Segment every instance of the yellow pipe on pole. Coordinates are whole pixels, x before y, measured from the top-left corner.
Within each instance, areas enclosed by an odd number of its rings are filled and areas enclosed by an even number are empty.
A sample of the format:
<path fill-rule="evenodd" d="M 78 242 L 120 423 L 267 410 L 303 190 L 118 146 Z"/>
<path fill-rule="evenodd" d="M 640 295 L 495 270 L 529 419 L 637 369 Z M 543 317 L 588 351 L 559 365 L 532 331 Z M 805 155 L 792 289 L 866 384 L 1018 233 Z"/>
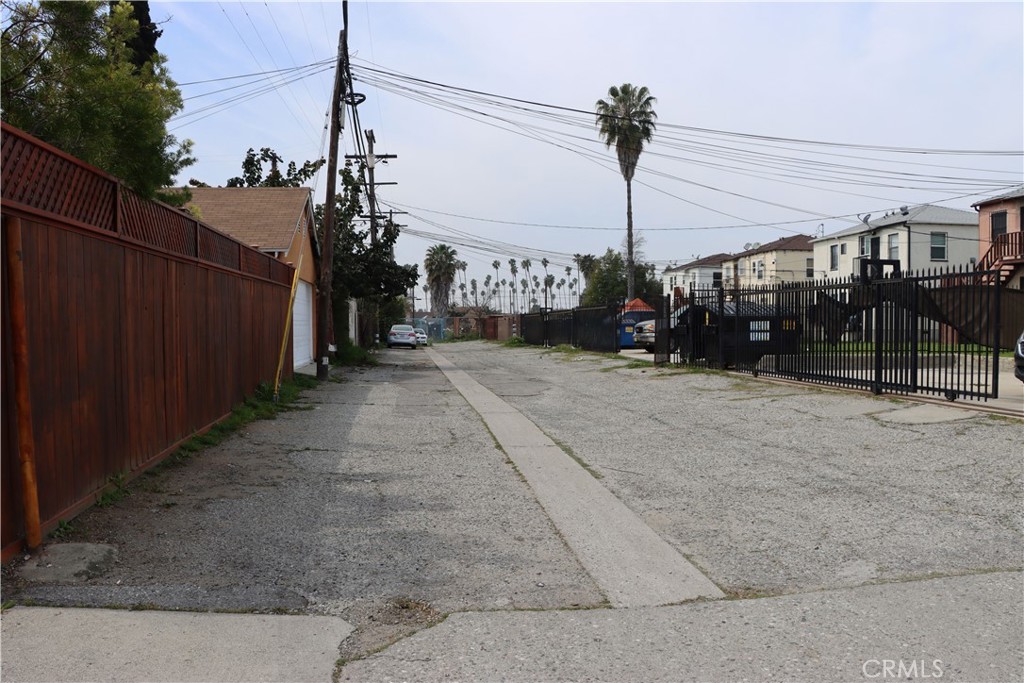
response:
<path fill-rule="evenodd" d="M 299 257 L 293 278 L 287 311 L 286 321 L 279 354 L 279 359 L 275 378 L 273 398 L 275 402 L 279 399 L 279 389 L 288 339 L 291 330 L 292 316 L 298 281 L 304 255 L 304 250 L 306 239 L 307 229 L 304 227 L 300 235 L 301 239 Z"/>

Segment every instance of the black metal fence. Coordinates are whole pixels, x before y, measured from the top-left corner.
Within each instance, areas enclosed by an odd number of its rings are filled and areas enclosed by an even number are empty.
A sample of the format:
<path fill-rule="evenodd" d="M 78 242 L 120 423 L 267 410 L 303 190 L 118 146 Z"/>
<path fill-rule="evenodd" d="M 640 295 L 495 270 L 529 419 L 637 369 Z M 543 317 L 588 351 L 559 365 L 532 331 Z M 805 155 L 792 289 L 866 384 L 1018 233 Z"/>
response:
<path fill-rule="evenodd" d="M 616 353 L 619 349 L 618 326 L 618 308 L 614 304 L 605 306 L 578 308 L 527 314 L 521 316 L 524 342 L 531 345 L 554 346 L 565 344 L 591 351 Z"/>
<path fill-rule="evenodd" d="M 991 273 L 962 270 L 938 273 L 890 274 L 884 277 L 797 283 L 733 290 L 717 289 L 692 290 L 686 303 L 673 314 L 671 338 L 676 342 L 675 362 L 708 367 L 731 368 L 750 373 L 892 393 L 930 393 L 955 398 L 985 399 L 997 396 L 1000 329 L 1000 288 L 992 285 Z"/>

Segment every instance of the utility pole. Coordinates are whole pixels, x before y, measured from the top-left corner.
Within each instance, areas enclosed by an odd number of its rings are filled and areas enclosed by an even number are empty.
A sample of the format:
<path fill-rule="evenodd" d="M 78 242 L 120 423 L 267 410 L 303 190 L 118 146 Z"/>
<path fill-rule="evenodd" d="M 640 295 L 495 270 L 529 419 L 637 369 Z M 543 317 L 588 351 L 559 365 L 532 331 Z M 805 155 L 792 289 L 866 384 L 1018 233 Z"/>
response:
<path fill-rule="evenodd" d="M 377 213 L 375 191 L 376 185 L 398 184 L 394 182 L 376 182 L 374 176 L 377 159 L 386 162 L 387 159 L 395 159 L 398 155 L 390 154 L 383 154 L 377 155 L 374 151 L 375 137 L 372 129 L 368 129 L 365 134 L 367 145 L 367 151 L 365 162 L 368 174 L 368 185 L 366 189 L 368 198 L 369 211 L 368 217 L 370 221 L 370 229 L 371 243 L 375 246 L 378 242 L 378 230 L 377 219 L 382 216 Z M 346 155 L 346 159 L 365 159 L 361 155 Z"/>
<path fill-rule="evenodd" d="M 334 246 L 335 202 L 338 156 L 338 143 L 341 132 L 341 104 L 344 92 L 344 84 L 345 64 L 347 60 L 347 0 L 343 5 L 345 19 L 343 28 L 339 33 L 339 44 L 335 78 L 330 109 L 329 148 L 327 171 L 326 201 L 323 236 L 323 249 L 318 297 L 317 354 L 319 361 L 317 365 L 317 379 L 323 381 L 329 378 L 329 357 L 330 331 L 333 318 L 332 310 L 333 258 Z"/>

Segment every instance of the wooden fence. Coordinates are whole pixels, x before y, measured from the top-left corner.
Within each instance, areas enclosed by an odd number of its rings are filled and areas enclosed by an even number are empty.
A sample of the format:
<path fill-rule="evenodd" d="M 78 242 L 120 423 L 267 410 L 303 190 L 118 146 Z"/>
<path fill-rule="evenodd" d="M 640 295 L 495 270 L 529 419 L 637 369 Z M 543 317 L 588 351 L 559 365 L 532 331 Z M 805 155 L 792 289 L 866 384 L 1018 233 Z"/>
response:
<path fill-rule="evenodd" d="M 172 207 L 140 198 L 111 177 L 5 124 L 2 129 L 3 313 L 3 422 L 0 538 L 5 560 L 23 545 L 26 529 L 20 454 L 34 449 L 39 518 L 44 533 L 93 502 L 114 475 L 134 475 L 172 452 L 182 441 L 218 422 L 261 383 L 273 381 L 287 316 L 292 268 L 231 238 Z M 18 389 L 27 400 L 19 416 Z M 19 429 L 19 417 L 32 419 Z"/>

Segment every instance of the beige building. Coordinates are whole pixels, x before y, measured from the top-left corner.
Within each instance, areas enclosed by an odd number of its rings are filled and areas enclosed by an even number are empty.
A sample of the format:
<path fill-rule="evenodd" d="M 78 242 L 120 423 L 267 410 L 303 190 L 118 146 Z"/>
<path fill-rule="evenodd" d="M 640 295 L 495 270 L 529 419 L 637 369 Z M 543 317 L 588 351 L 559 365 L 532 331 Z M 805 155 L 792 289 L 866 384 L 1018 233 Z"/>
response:
<path fill-rule="evenodd" d="M 1024 184 L 1010 192 L 984 200 L 973 205 L 978 214 L 977 236 L 978 240 L 978 267 L 985 270 L 1000 270 L 1000 284 L 1015 289 L 1024 289 Z"/>
<path fill-rule="evenodd" d="M 814 273 L 812 238 L 806 235 L 794 235 L 761 245 L 754 245 L 742 252 L 723 260 L 721 264 L 723 286 L 737 288 L 773 284 L 784 282 L 801 282 L 813 279 Z"/>

